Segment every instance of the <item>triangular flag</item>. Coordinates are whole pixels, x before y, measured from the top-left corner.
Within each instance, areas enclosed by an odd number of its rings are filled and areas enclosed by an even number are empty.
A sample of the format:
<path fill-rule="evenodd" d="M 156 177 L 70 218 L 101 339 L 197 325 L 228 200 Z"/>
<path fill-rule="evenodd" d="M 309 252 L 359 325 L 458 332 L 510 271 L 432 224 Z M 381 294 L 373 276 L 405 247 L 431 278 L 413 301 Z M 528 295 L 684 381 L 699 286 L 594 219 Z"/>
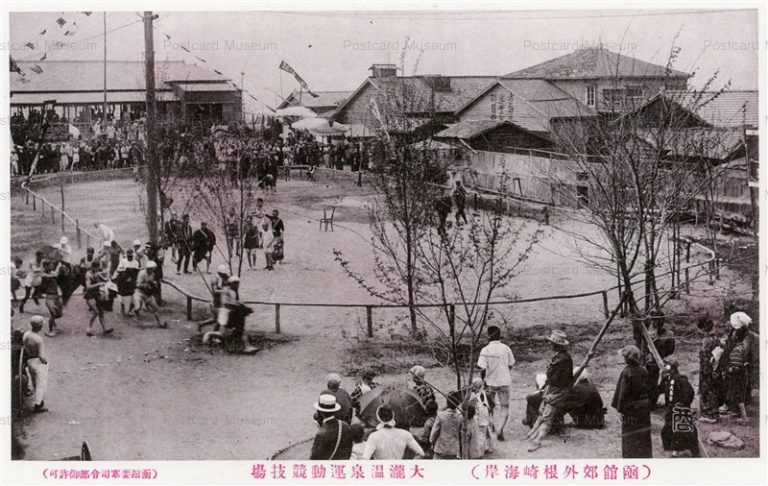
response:
<path fill-rule="evenodd" d="M 21 73 L 21 69 L 11 55 L 10 57 L 9 55 L 10 67 L 10 72 L 14 72 Z"/>
<path fill-rule="evenodd" d="M 44 53 L 42 57 L 41 56 L 40 61 L 42 61 L 46 60 L 47 56 L 47 53 Z"/>
<path fill-rule="evenodd" d="M 215 69 L 214 68 L 214 72 L 218 74 L 219 75 L 223 75 L 223 73 L 222 72 Z"/>
<path fill-rule="evenodd" d="M 30 70 L 38 74 L 39 74 L 43 73 L 43 69 L 38 65 L 36 64 L 31 67 L 30 66 Z"/>
<path fill-rule="evenodd" d="M 31 42 L 27 42 L 26 44 L 23 44 L 27 47 L 33 50 L 35 49 L 35 45 Z"/>
<path fill-rule="evenodd" d="M 63 17 L 59 17 L 56 21 L 60 28 L 64 26 L 67 22 Z"/>
<path fill-rule="evenodd" d="M 164 34 L 164 35 L 168 41 L 169 40 L 171 39 L 171 36 L 167 34 Z"/>
<path fill-rule="evenodd" d="M 47 29 L 43 29 L 39 34 L 40 35 L 45 35 L 47 33 Z"/>
<path fill-rule="evenodd" d="M 206 63 L 208 62 L 204 59 L 200 57 L 196 56 L 195 57 L 196 59 L 204 63 Z"/>
<path fill-rule="evenodd" d="M 83 11 L 82 13 L 87 16 L 89 16 L 93 13 L 89 11 Z"/>
<path fill-rule="evenodd" d="M 70 36 L 74 35 L 74 32 L 67 30 L 64 34 L 64 36 Z"/>
<path fill-rule="evenodd" d="M 180 46 L 180 48 L 186 52 L 191 53 L 191 51 L 185 47 L 184 46 Z"/>

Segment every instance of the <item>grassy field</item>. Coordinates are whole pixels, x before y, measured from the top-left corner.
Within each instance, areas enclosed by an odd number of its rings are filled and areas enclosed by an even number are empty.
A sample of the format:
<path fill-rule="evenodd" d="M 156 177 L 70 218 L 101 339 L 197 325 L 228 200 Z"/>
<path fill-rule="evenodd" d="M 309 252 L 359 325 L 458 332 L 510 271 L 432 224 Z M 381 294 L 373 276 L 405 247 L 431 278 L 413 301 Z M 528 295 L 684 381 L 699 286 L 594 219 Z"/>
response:
<path fill-rule="evenodd" d="M 278 340 L 254 356 L 231 356 L 196 344 L 195 325 L 184 320 L 184 299 L 168 287 L 163 291 L 168 303 L 161 315 L 172 324 L 168 330 L 139 327 L 136 322 L 108 314 L 117 331 L 113 338 L 85 338 L 87 314 L 83 301 L 75 297 L 60 322 L 65 334 L 50 340 L 51 366 L 49 413 L 26 419 L 26 442 L 29 459 L 50 459 L 70 455 L 85 438 L 99 459 L 249 459 L 267 457 L 280 448 L 313 435 L 312 405 L 321 389 L 324 375 L 331 371 L 344 371 L 346 388 L 353 386 L 356 372 L 363 366 L 374 366 L 382 372 L 379 382 L 404 383 L 406 370 L 414 364 L 437 365 L 426 352 L 401 344 L 408 339 L 401 311 L 375 311 L 375 339 L 366 339 L 364 308 L 282 307 L 281 329 L 293 339 Z M 358 271 L 371 273 L 367 203 L 373 198 L 371 191 L 348 182 L 292 182 L 279 184 L 277 194 L 267 196 L 267 208 L 279 208 L 286 225 L 286 261 L 273 272 L 244 270 L 241 299 L 274 302 L 377 303 L 370 295 L 345 276 L 333 258 L 333 250 L 340 250 Z M 498 457 L 524 457 L 524 395 L 532 391 L 534 374 L 543 370 L 549 358 L 543 339 L 553 327 L 565 330 L 573 341 L 574 360 L 579 363 L 602 320 L 601 296 L 589 298 L 507 306 L 496 311 L 504 317 L 505 337 L 518 357 L 513 386 L 515 402 L 507 441 L 499 448 Z M 613 286 L 613 278 L 580 261 L 570 232 L 587 229 L 565 219 L 555 227 L 544 227 L 545 236 L 507 292 L 524 297 L 583 292 Z M 146 236 L 140 202 L 142 188 L 129 179 L 66 186 L 66 209 L 87 228 L 100 221 L 113 228 L 121 245 Z M 597 431 L 568 430 L 564 437 L 554 437 L 534 457 L 620 457 L 619 417 L 610 409 L 606 429 Z M 57 241 L 61 231 L 17 198 L 12 201 L 12 252 L 27 258 L 39 243 Z M 721 279 L 710 286 L 704 279 L 694 282 L 691 296 L 670 306 L 679 314 L 716 313 L 723 298 L 733 292 L 747 293 L 749 286 L 726 268 Z M 615 352 L 630 340 L 629 324 L 619 319 L 609 331 L 591 367 L 593 379 L 608 404 L 622 364 Z M 697 340 L 691 318 L 676 324 L 675 333 L 683 338 L 677 353 L 683 371 L 697 383 Z M 718 426 L 733 431 L 749 444 L 742 452 L 711 450 L 710 455 L 755 456 L 758 442 L 757 427 L 728 423 Z M 274 306 L 254 306 L 255 313 L 248 318 L 248 331 L 269 339 L 274 328 Z M 205 286 L 199 275 L 176 275 L 166 261 L 166 277 L 195 294 L 205 296 Z M 324 207 L 336 206 L 336 231 L 320 232 L 318 222 Z M 430 368 L 430 381 L 448 390 L 454 381 L 449 368 Z M 658 435 L 661 425 L 658 414 L 654 419 L 655 455 L 662 457 Z M 58 186 L 40 191 L 52 201 L 58 202 Z M 12 326 L 25 328 L 28 314 L 14 317 Z M 194 312 L 202 315 L 205 306 L 199 305 Z M 31 305 L 28 312 L 46 312 Z M 66 230 L 74 245 L 74 231 Z M 200 221 L 192 214 L 193 228 Z M 702 435 L 713 427 L 701 427 Z"/>

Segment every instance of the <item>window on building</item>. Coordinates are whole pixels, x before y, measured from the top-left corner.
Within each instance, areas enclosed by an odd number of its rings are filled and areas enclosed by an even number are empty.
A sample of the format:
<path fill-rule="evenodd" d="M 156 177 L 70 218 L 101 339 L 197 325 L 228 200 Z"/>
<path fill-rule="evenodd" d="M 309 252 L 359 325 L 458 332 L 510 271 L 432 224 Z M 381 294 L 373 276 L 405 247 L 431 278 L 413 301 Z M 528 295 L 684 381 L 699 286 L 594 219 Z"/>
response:
<path fill-rule="evenodd" d="M 596 93 L 597 89 L 595 85 L 589 85 L 587 86 L 586 97 L 586 102 L 588 106 L 595 106 L 596 100 Z"/>
<path fill-rule="evenodd" d="M 607 88 L 602 90 L 604 104 L 609 108 L 619 108 L 623 105 L 624 97 L 624 88 Z"/>

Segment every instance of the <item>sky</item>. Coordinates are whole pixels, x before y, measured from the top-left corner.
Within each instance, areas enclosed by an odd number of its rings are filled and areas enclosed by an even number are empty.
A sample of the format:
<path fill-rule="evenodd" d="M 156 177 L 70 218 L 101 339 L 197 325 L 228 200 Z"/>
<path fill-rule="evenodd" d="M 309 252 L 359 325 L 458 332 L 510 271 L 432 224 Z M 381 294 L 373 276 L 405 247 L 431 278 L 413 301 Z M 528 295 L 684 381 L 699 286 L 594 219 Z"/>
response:
<path fill-rule="evenodd" d="M 283 59 L 295 68 L 314 90 L 353 90 L 363 82 L 372 63 L 393 63 L 403 68 L 402 74 L 501 75 L 565 54 L 579 48 L 599 45 L 650 62 L 665 64 L 673 45 L 681 48 L 674 68 L 696 73 L 690 83 L 699 88 L 718 71 L 716 87 L 730 80 L 732 89 L 758 89 L 758 16 L 756 10 L 717 10 L 689 9 L 671 11 L 649 10 L 450 11 L 326 12 L 159 12 L 154 26 L 156 60 L 180 60 L 216 68 L 238 84 L 243 71 L 245 90 L 272 107 L 299 86 L 290 75 L 277 69 Z M 80 12 L 47 12 L 43 13 L 10 13 L 10 52 L 20 60 L 38 60 L 45 53 L 49 60 L 103 59 L 102 13 L 87 16 Z M 107 17 L 107 57 L 111 60 L 139 60 L 143 58 L 143 27 L 137 12 L 108 12 Z M 263 111 L 263 106 L 248 99 L 248 111 Z M 77 23 L 75 35 L 64 36 L 73 23 Z M 61 28 L 55 22 L 60 16 L 69 22 Z M 67 43 L 64 47 L 53 45 L 58 39 Z M 35 50 L 23 45 L 31 40 Z M 208 61 L 204 65 L 195 55 Z"/>

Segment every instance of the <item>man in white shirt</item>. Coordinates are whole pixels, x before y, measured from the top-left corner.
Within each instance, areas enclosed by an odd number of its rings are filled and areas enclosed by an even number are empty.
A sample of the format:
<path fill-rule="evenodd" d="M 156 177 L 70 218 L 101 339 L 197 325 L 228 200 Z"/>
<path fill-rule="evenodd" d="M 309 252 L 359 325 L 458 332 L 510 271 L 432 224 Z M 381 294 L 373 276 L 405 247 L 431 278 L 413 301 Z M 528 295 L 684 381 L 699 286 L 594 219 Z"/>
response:
<path fill-rule="evenodd" d="M 395 428 L 394 411 L 387 405 L 381 405 L 377 410 L 377 417 L 380 422 L 375 432 L 371 433 L 366 442 L 363 459 L 386 460 L 402 460 L 406 449 L 409 449 L 415 453 L 417 459 L 424 455 L 424 451 L 413 436 L 408 430 Z"/>
<path fill-rule="evenodd" d="M 511 369 L 515 362 L 514 355 L 509 347 L 501 342 L 501 330 L 496 326 L 488 327 L 489 343 L 481 350 L 478 362 L 482 377 L 487 385 L 488 393 L 499 408 L 502 421 L 498 431 L 498 439 L 504 442 L 504 428 L 507 423 L 509 414 L 511 375 Z"/>
<path fill-rule="evenodd" d="M 93 225 L 98 231 L 102 239 L 102 246 L 107 246 L 103 244 L 105 243 L 109 244 L 115 239 L 115 235 L 113 230 L 109 227 L 102 223 L 97 222 Z"/>
<path fill-rule="evenodd" d="M 34 413 L 38 413 L 47 411 L 44 404 L 44 400 L 47 387 L 48 373 L 48 363 L 43 338 L 40 333 L 44 323 L 44 317 L 37 315 L 31 318 L 30 322 L 31 330 L 26 331 L 22 337 L 25 358 L 32 379 L 32 383 L 34 387 Z"/>

